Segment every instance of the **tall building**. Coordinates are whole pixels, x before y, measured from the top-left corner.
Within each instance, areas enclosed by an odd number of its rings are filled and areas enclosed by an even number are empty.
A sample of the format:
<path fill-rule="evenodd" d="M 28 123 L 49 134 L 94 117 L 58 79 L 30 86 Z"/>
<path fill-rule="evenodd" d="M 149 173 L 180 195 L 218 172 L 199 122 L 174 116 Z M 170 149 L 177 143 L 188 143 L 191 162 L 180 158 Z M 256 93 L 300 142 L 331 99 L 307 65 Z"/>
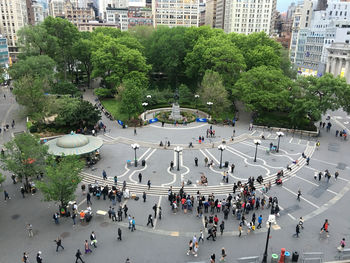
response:
<path fill-rule="evenodd" d="M 95 13 L 92 7 L 77 7 L 77 5 L 69 1 L 68 0 L 65 4 L 64 9 L 64 18 L 71 22 L 72 23 L 77 26 L 81 23 L 87 23 L 87 22 L 95 20 Z"/>
<path fill-rule="evenodd" d="M 206 1 L 205 16 L 205 25 L 209 25 L 211 27 L 215 27 L 216 16 L 217 0 L 208 0 Z"/>
<path fill-rule="evenodd" d="M 181 26 L 190 27 L 194 26 L 197 27 L 199 26 L 200 17 L 199 8 L 199 0 L 153 0 L 152 4 L 153 16 L 153 23 L 155 28 L 159 25 L 163 25 L 171 27 Z"/>
<path fill-rule="evenodd" d="M 275 15 L 276 5 L 277 0 L 225 0 L 224 19 L 224 31 L 227 33 L 235 32 L 238 33 L 249 34 L 255 32 L 261 32 L 263 31 L 270 35 L 273 31 Z M 217 5 L 217 9 L 216 18 L 218 19 L 219 15 L 218 14 L 219 1 Z"/>
<path fill-rule="evenodd" d="M 216 28 L 224 29 L 225 10 L 226 1 L 227 0 L 216 0 L 216 8 L 214 26 Z M 214 11 L 213 14 L 214 16 Z"/>
<path fill-rule="evenodd" d="M 55 17 L 64 17 L 64 12 L 65 0 L 50 0 L 49 3 L 49 15 Z"/>
<path fill-rule="evenodd" d="M 340 59 L 333 54 L 331 57 L 337 57 L 330 62 L 329 55 L 330 50 L 339 55 L 339 47 L 348 44 L 350 40 L 350 1 L 348 0 L 306 0 L 299 13 L 295 12 L 294 24 L 298 24 L 293 30 L 292 43 L 290 51 L 291 60 L 298 68 L 299 73 L 305 75 L 316 75 L 321 76 L 326 72 L 330 72 L 340 74 L 342 66 L 346 62 L 338 62 Z M 340 67 L 335 69 L 333 63 L 337 59 L 336 67 Z M 347 47 L 344 47 L 344 54 L 347 54 Z M 344 70 L 348 67 L 343 66 Z"/>
<path fill-rule="evenodd" d="M 13 61 L 15 60 L 18 53 L 18 47 L 16 47 L 17 38 L 16 34 L 19 29 L 26 25 L 28 20 L 27 15 L 26 0 L 0 0 L 1 13 L 0 18 L 0 34 L 7 39 L 8 49 L 9 47 L 9 53 Z"/>

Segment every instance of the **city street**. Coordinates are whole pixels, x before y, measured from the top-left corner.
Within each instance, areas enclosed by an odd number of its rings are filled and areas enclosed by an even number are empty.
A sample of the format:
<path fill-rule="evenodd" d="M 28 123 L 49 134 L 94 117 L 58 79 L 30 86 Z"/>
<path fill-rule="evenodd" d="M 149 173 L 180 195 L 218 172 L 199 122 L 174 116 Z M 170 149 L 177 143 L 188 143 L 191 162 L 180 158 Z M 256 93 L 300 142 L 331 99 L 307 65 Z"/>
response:
<path fill-rule="evenodd" d="M 198 191 L 205 196 L 214 193 L 216 199 L 222 200 L 232 193 L 233 184 L 239 181 L 244 183 L 251 177 L 263 176 L 264 184 L 255 183 L 257 198 L 277 197 L 281 211 L 271 229 L 268 253 L 269 262 L 272 253 L 280 254 L 281 247 L 290 252 L 296 251 L 301 255 L 307 252 L 322 252 L 326 261 L 338 259 L 337 247 L 343 237 L 350 243 L 348 201 L 350 197 L 350 175 L 349 142 L 335 136 L 335 130 L 345 129 L 350 133 L 350 118 L 343 111 L 330 112 L 332 127 L 329 133 L 325 128 L 320 128 L 320 138 L 291 134 L 286 134 L 280 138 L 278 153 L 268 152 L 271 143 L 278 146 L 278 137 L 275 131 L 258 129 L 248 130 L 249 118 L 242 116 L 235 127 L 211 125 L 217 136 L 208 139 L 205 135 L 211 124 L 195 123 L 177 127 L 167 124 L 163 128 L 159 122 L 138 129 L 135 136 L 133 127 L 124 129 L 115 121 L 110 121 L 103 116 L 102 122 L 107 126 L 106 133 L 97 134 L 105 141 L 100 151 L 101 159 L 95 166 L 84 170 L 82 184 L 114 185 L 114 176 L 118 176 L 118 185 L 122 186 L 124 180 L 131 193 L 135 194 L 141 199 L 122 199 L 122 205 L 128 205 L 128 214 L 135 217 L 137 231 L 131 232 L 128 228 L 128 220 L 123 217 L 123 222 L 112 222 L 107 216 L 95 215 L 98 210 L 107 211 L 113 202 L 92 197 L 92 210 L 95 214 L 89 224 L 79 222 L 74 226 L 71 218 L 61 218 L 57 226 L 51 216 L 58 211 L 57 204 L 44 202 L 40 192 L 33 195 L 28 195 L 23 199 L 20 192 L 20 184 L 13 184 L 9 173 L 2 187 L 9 192 L 11 199 L 4 203 L 2 194 L 0 204 L 0 263 L 20 262 L 23 251 L 29 253 L 30 262 L 35 262 L 36 252 L 41 251 L 45 263 L 74 262 L 77 248 L 84 252 L 84 239 L 89 240 L 91 232 L 95 231 L 98 242 L 92 253 L 83 256 L 84 262 L 125 262 L 127 257 L 133 262 L 208 262 L 213 252 L 219 260 L 222 246 L 227 250 L 226 262 L 235 262 L 239 257 L 259 256 L 261 261 L 265 247 L 267 227 L 266 222 L 271 209 L 255 210 L 256 218 L 261 214 L 263 218 L 263 227 L 249 233 L 244 225 L 242 236 L 238 237 L 239 220 L 230 213 L 227 219 L 223 236 L 218 232 L 216 241 L 207 240 L 199 244 L 198 257 L 186 255 L 189 241 L 204 228 L 204 218 L 197 217 L 196 202 L 193 211 L 183 212 L 180 207 L 176 214 L 172 212 L 168 199 L 168 189 L 172 186 L 174 192 L 178 192 L 183 181 L 185 192 L 196 197 Z M 16 133 L 25 130 L 24 117 L 10 92 L 2 86 L 0 96 L 1 127 L 15 119 L 16 128 L 0 135 L 1 146 Z M 146 226 L 148 215 L 154 213 L 152 207 L 156 204 L 162 208 L 162 219 L 154 219 L 154 227 Z M 86 197 L 79 187 L 76 194 L 77 210 L 86 209 Z M 300 216 L 304 218 L 304 225 L 299 238 L 293 237 Z M 329 220 L 329 237 L 319 234 L 325 218 Z M 283 185 L 275 185 L 276 173 L 284 169 Z M 227 147 L 222 152 L 222 166 L 228 161 L 228 167 L 220 168 L 220 151 L 217 147 L 223 143 Z M 134 150 L 131 143 L 137 143 L 141 147 L 136 151 L 139 166 L 134 166 Z M 328 183 L 324 176 L 319 181 L 318 173 L 327 170 L 332 174 Z M 64 249 L 57 252 L 54 241 L 60 235 Z M 28 222 L 33 225 L 34 237 L 29 237 L 25 227 Z M 263 193 L 262 186 L 269 182 L 273 183 L 270 191 Z M 200 186 L 201 174 L 208 178 L 208 186 Z M 117 240 L 117 230 L 120 226 L 122 233 L 122 241 Z M 214 162 L 210 168 L 205 166 L 204 158 Z M 84 99 L 95 101 L 89 90 Z M 170 147 L 159 146 L 160 142 L 170 141 Z M 228 172 L 228 183 L 222 180 L 224 172 Z M 217 213 L 220 223 L 224 218 L 222 211 Z M 108 179 L 103 181 L 102 170 L 107 172 Z M 144 191 L 148 195 L 145 203 L 141 197 Z M 181 146 L 181 153 L 174 152 L 175 146 Z M 253 142 L 258 138 L 262 143 L 257 147 Z M 309 165 L 301 153 L 311 158 Z M 296 200 L 299 189 L 302 193 L 300 201 Z M 204 136 L 204 142 L 198 143 L 198 136 Z M 252 215 L 251 211 L 245 218 L 250 222 Z M 232 174 L 230 169 L 232 163 L 236 166 Z M 171 160 L 174 164 L 174 170 L 169 169 Z M 334 175 L 337 170 L 340 174 L 336 181 Z M 147 187 L 147 180 L 151 180 L 151 189 Z M 292 167 L 291 171 L 286 170 L 288 164 Z M 137 177 L 142 173 L 142 183 Z M 192 141 L 194 148 L 187 147 Z M 318 139 L 321 146 L 315 146 Z M 198 157 L 198 167 L 194 164 Z M 189 179 L 192 183 L 186 186 Z"/>

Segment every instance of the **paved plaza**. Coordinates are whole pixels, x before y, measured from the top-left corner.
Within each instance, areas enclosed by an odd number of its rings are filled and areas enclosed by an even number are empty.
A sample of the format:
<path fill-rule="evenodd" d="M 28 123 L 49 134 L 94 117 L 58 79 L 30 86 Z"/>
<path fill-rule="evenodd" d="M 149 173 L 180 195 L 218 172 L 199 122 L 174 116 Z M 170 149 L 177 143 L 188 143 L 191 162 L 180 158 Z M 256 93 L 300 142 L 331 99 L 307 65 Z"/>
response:
<path fill-rule="evenodd" d="M 11 200 L 0 202 L 0 263 L 20 262 L 23 251 L 29 252 L 30 262 L 35 262 L 35 255 L 40 249 L 45 262 L 75 262 L 75 253 L 78 248 L 83 251 L 84 240 L 89 238 L 92 231 L 96 232 L 98 243 L 91 254 L 82 256 L 85 262 L 125 262 L 127 257 L 133 262 L 209 262 L 210 254 L 215 253 L 219 262 L 222 246 L 227 250 L 226 262 L 235 262 L 239 257 L 259 256 L 261 261 L 265 246 L 267 228 L 266 223 L 271 209 L 255 210 L 256 217 L 263 215 L 263 227 L 249 233 L 244 226 L 242 236 L 238 237 L 239 220 L 230 213 L 227 219 L 223 236 L 218 232 L 216 241 L 206 240 L 199 244 L 198 257 L 186 254 L 189 241 L 204 228 L 204 218 L 197 217 L 196 202 L 193 211 L 173 213 L 168 200 L 168 190 L 171 186 L 174 192 L 178 192 L 182 183 L 189 180 L 193 183 L 184 187 L 185 192 L 196 197 L 198 191 L 206 197 L 213 193 L 217 199 L 222 200 L 232 193 L 233 185 L 239 181 L 246 183 L 249 177 L 262 175 L 265 183 L 272 182 L 272 188 L 265 194 L 262 189 L 263 185 L 255 182 L 257 197 L 277 197 L 281 211 L 271 229 L 268 253 L 270 258 L 272 253 L 279 253 L 282 247 L 291 252 L 323 252 L 325 261 L 337 260 L 338 253 L 336 248 L 343 237 L 350 243 L 349 227 L 350 173 L 349 142 L 335 136 L 335 129 L 350 129 L 350 118 L 342 111 L 330 113 L 332 126 L 330 133 L 321 127 L 320 137 L 316 138 L 289 133 L 280 138 L 280 149 L 278 153 L 268 153 L 271 144 L 278 145 L 278 137 L 275 131 L 258 129 L 249 130 L 249 118 L 242 115 L 235 127 L 212 125 L 216 136 L 208 139 L 205 132 L 212 126 L 206 123 L 196 123 L 178 126 L 156 123 L 138 129 L 135 136 L 133 128 L 123 129 L 117 122 L 102 118 L 107 127 L 106 133 L 97 134 L 105 142 L 100 152 L 101 160 L 93 167 L 84 169 L 82 184 L 114 185 L 114 176 L 118 176 L 118 185 L 122 186 L 124 181 L 131 193 L 135 194 L 141 199 L 122 199 L 122 205 L 128 205 L 128 213 L 136 218 L 136 231 L 130 232 L 127 218 L 120 222 L 113 222 L 106 216 L 95 215 L 97 210 L 107 211 L 112 204 L 108 199 L 92 197 L 92 209 L 95 214 L 90 223 L 78 223 L 74 226 L 71 218 L 61 218 L 57 226 L 51 217 L 57 210 L 57 204 L 42 202 L 41 194 L 28 195 L 23 199 L 19 190 L 20 184 L 13 185 L 9 174 L 2 188 L 9 192 Z M 22 131 L 25 126 L 19 107 L 6 89 L 2 87 L 0 109 L 2 126 L 16 118 L 17 125 L 13 131 L 0 134 L 0 144 L 8 141 L 13 133 Z M 162 219 L 154 219 L 154 227 L 146 226 L 148 215 L 153 213 L 152 207 L 156 204 L 162 208 Z M 76 196 L 79 209 L 86 209 L 86 199 L 79 187 Z M 300 216 L 304 217 L 304 225 L 299 238 L 293 237 Z M 329 219 L 329 238 L 320 234 L 320 229 L 325 219 Z M 217 147 L 224 142 L 226 148 L 222 153 L 222 163 L 229 162 L 229 168 L 220 168 L 220 152 Z M 333 175 L 328 183 L 324 176 L 320 181 L 314 176 L 327 169 Z M 285 173 L 282 186 L 273 184 L 280 169 Z M 60 235 L 65 249 L 57 252 L 54 240 Z M 133 166 L 134 157 L 133 142 L 141 145 L 137 151 L 138 167 Z M 26 223 L 33 224 L 34 236 L 29 238 L 25 228 Z M 208 186 L 201 186 L 199 182 L 202 174 L 208 178 Z M 254 158 L 256 147 L 253 139 L 261 139 L 255 163 Z M 215 164 L 208 169 L 204 162 L 205 157 Z M 117 240 L 117 230 L 120 226 L 122 233 L 122 241 Z M 228 171 L 228 183 L 222 180 L 224 171 Z M 170 147 L 158 146 L 161 142 L 170 141 Z M 180 145 L 183 149 L 179 155 L 173 149 Z M 93 102 L 93 96 L 89 93 L 83 96 Z M 102 170 L 107 172 L 108 179 L 103 181 Z M 217 213 L 221 223 L 224 218 L 222 211 Z M 308 166 L 302 153 L 311 158 Z M 299 189 L 302 193 L 300 201 L 296 200 Z M 198 136 L 204 136 L 204 142 L 198 143 Z M 145 203 L 142 199 L 143 191 L 148 196 Z M 231 163 L 235 165 L 234 173 L 230 171 Z M 339 176 L 336 181 L 333 174 L 339 171 Z M 170 161 L 174 162 L 174 170 L 170 169 Z M 249 222 L 252 215 L 251 211 L 246 217 Z M 7 100 L 2 99 L 3 93 L 7 93 Z M 316 140 L 320 140 L 320 146 L 316 147 Z M 152 182 L 149 190 L 147 184 L 148 180 Z M 291 165 L 291 172 L 286 169 L 287 165 Z M 142 173 L 142 183 L 137 177 Z M 194 164 L 198 157 L 198 167 Z M 188 148 L 191 141 L 194 147 Z"/>

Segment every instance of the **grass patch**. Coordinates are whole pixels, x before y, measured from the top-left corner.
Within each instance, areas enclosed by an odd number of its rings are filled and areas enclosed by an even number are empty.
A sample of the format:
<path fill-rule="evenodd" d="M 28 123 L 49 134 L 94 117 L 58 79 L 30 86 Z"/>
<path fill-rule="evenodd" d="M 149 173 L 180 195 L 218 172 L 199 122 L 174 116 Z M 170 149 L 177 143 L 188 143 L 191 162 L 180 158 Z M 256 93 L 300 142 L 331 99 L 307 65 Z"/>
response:
<path fill-rule="evenodd" d="M 104 108 L 113 116 L 115 120 L 120 120 L 124 121 L 128 120 L 128 115 L 120 112 L 120 103 L 115 99 L 103 99 L 105 100 L 101 100 L 101 102 Z"/>

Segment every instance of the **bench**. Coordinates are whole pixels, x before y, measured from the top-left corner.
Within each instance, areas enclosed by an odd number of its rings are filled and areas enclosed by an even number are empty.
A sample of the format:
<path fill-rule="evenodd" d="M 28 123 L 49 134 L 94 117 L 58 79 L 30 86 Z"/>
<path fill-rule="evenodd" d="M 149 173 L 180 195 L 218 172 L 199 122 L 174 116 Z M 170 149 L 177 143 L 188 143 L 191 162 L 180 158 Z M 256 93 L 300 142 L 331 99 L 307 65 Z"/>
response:
<path fill-rule="evenodd" d="M 310 252 L 308 253 L 303 253 L 302 257 L 302 261 L 303 263 L 308 262 L 318 262 L 322 263 L 324 259 L 324 253 L 320 252 Z"/>
<path fill-rule="evenodd" d="M 250 257 L 245 257 L 239 258 L 238 257 L 237 262 L 242 263 L 256 263 L 260 261 L 259 259 L 261 258 L 258 256 L 252 256 Z"/>
<path fill-rule="evenodd" d="M 339 259 L 342 259 L 350 257 L 350 248 L 345 248 L 341 250 L 338 250 L 340 254 L 339 257 Z"/>

